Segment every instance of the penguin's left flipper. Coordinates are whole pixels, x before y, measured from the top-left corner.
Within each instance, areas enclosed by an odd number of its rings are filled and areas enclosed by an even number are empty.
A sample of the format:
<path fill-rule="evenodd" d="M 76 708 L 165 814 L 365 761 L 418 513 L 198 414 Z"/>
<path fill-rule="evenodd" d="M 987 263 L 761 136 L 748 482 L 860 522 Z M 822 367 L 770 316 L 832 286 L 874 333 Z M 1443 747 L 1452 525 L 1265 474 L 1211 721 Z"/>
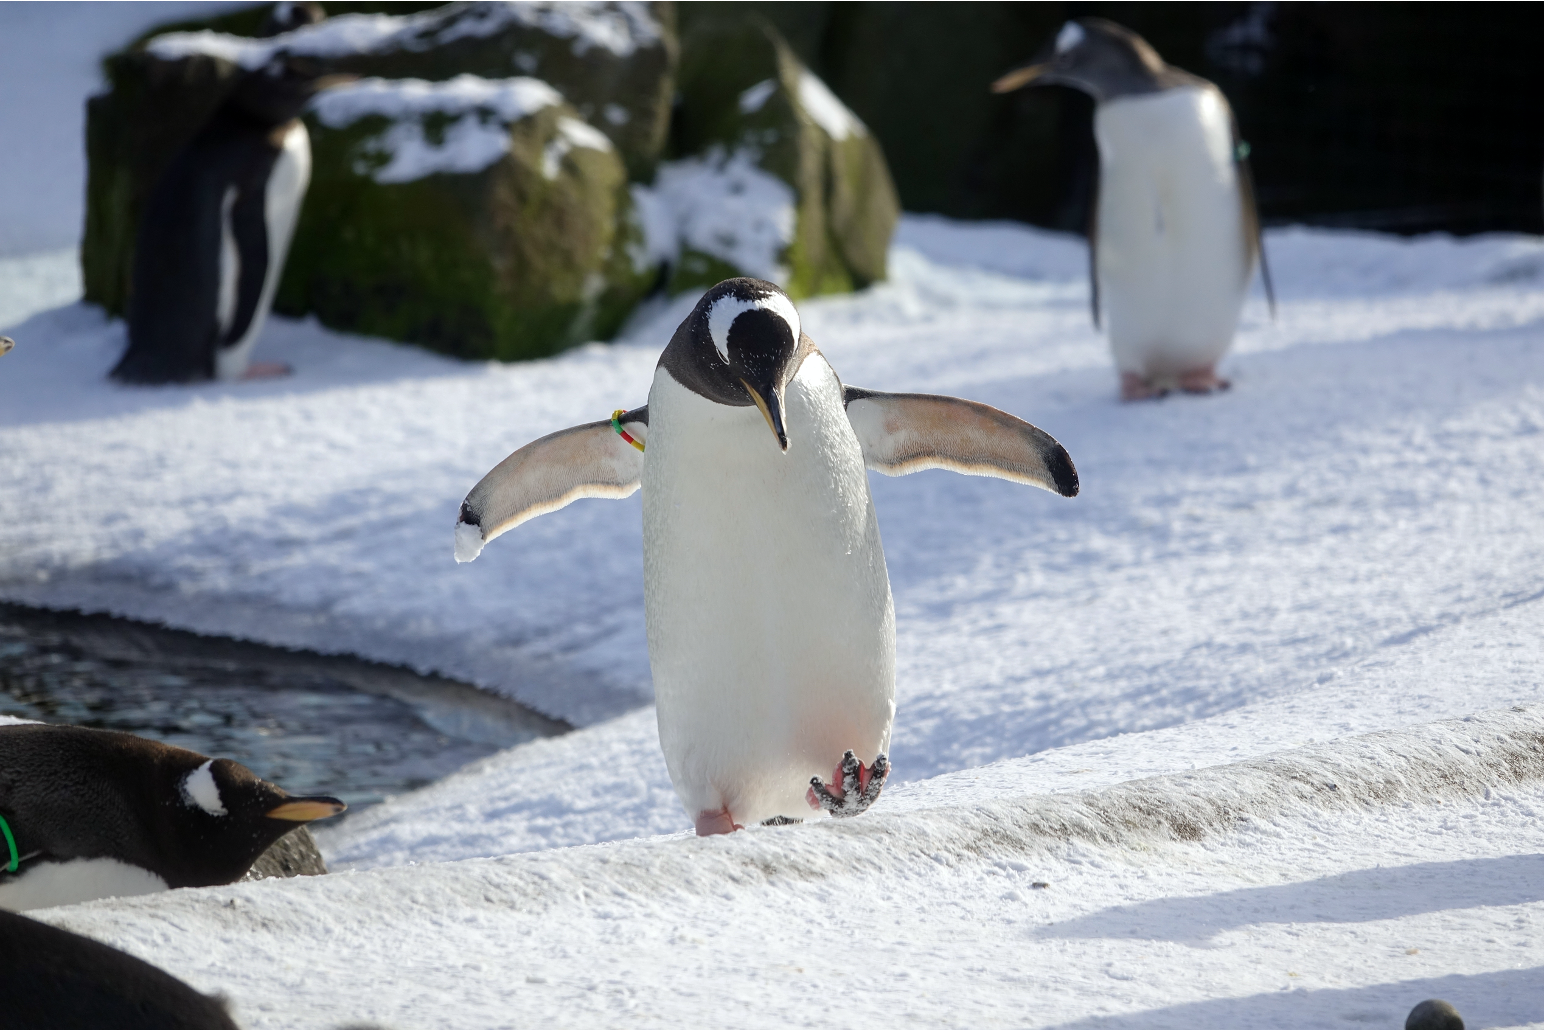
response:
<path fill-rule="evenodd" d="M 460 563 L 474 560 L 489 541 L 528 520 L 559 509 L 581 498 L 624 499 L 639 490 L 644 457 L 640 448 L 622 437 L 610 420 L 581 425 L 554 433 L 519 448 L 482 478 L 462 503 L 455 532 L 455 558 Z M 646 405 L 619 416 L 618 423 L 639 446 L 647 439 L 648 410 Z"/>
<path fill-rule="evenodd" d="M 868 809 L 880 795 L 889 771 L 888 756 L 882 752 L 876 756 L 871 766 L 864 767 L 853 750 L 848 749 L 833 772 L 833 785 L 829 787 L 817 777 L 812 777 L 806 797 L 811 808 L 824 810 L 834 817 L 839 818 L 857 815 Z"/>
<path fill-rule="evenodd" d="M 845 386 L 846 411 L 862 448 L 866 467 L 893 477 L 933 468 L 945 469 L 964 474 L 993 477 L 1040 487 L 1073 498 L 1080 488 L 1077 473 L 1068 453 L 1054 438 L 1029 423 L 988 405 L 947 396 L 883 393 Z"/>

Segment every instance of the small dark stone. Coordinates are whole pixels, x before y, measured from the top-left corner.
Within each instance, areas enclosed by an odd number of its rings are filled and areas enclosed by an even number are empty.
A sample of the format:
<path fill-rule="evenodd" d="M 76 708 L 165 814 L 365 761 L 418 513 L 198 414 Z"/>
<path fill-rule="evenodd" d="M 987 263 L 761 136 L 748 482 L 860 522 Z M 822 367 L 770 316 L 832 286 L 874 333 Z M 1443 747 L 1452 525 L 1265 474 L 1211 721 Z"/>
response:
<path fill-rule="evenodd" d="M 1031 889 L 1046 889 L 1050 886 L 1048 882 L 1040 881 L 1036 881 L 1031 884 Z"/>
<path fill-rule="evenodd" d="M 309 876 L 326 874 L 328 870 L 313 837 L 308 828 L 301 826 L 282 837 L 260 856 L 243 878 L 242 882 L 278 877 Z"/>
<path fill-rule="evenodd" d="M 1405 1030 L 1464 1030 L 1463 1020 L 1455 1008 L 1448 1002 L 1437 999 L 1429 999 L 1417 1004 L 1411 1011 L 1405 1023 Z"/>

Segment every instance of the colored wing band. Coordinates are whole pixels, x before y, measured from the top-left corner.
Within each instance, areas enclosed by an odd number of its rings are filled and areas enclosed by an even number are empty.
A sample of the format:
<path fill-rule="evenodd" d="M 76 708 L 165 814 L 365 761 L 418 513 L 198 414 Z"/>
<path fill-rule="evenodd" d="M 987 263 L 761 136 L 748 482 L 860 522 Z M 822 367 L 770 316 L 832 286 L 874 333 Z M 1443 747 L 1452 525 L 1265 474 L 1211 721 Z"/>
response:
<path fill-rule="evenodd" d="M 6 871 L 14 873 L 19 869 L 19 853 L 15 839 L 9 826 L 4 818 L 0 816 L 0 829 L 3 833 L 8 847 L 10 856 Z"/>
<path fill-rule="evenodd" d="M 645 452 L 645 445 L 626 432 L 622 427 L 620 417 L 626 413 L 626 409 L 617 409 L 612 413 L 611 420 L 612 428 L 621 438 L 641 452 Z"/>

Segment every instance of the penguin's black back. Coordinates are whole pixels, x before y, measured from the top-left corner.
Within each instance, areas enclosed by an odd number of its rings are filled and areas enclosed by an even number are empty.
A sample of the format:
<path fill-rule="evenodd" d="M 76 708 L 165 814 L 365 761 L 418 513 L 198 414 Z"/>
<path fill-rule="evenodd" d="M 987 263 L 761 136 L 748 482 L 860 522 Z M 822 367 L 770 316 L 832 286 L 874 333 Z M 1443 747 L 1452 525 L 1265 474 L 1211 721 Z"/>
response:
<path fill-rule="evenodd" d="M 266 184 L 280 153 L 283 128 L 262 124 L 233 103 L 226 104 L 171 163 L 150 194 L 137 231 L 128 318 L 129 348 L 111 375 L 125 382 L 156 383 L 200 381 L 214 377 L 216 349 L 228 338 L 237 339 L 251 320 L 268 266 L 265 202 Z M 235 188 L 235 203 L 229 215 L 242 258 L 235 319 L 223 336 L 218 321 L 223 207 L 227 191 Z"/>
<path fill-rule="evenodd" d="M 0 1024 L 11 1030 L 239 1030 L 220 1003 L 152 965 L 109 946 L 23 916 L 0 910 Z"/>

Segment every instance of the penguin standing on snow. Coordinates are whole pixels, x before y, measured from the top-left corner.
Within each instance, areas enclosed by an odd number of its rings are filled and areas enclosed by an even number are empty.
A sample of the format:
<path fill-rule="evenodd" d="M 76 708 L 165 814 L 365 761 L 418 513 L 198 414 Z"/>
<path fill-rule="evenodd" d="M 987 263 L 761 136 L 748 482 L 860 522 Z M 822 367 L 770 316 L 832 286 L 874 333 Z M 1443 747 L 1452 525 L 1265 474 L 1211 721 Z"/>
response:
<path fill-rule="evenodd" d="M 998 94 L 1031 85 L 1057 84 L 1083 90 L 1096 100 L 1094 130 L 1099 152 L 1099 185 L 1090 234 L 1093 316 L 1098 326 L 1102 306 L 1125 400 L 1155 397 L 1175 388 L 1201 394 L 1229 386 L 1216 373 L 1216 364 L 1231 345 L 1256 260 L 1260 262 L 1273 313 L 1274 299 L 1264 257 L 1247 156 L 1227 100 L 1213 83 L 1166 64 L 1147 42 L 1133 32 L 1105 19 L 1086 18 L 1067 22 L 1052 43 L 1031 62 L 999 78 L 992 87 Z"/>
<path fill-rule="evenodd" d="M 110 375 L 129 383 L 161 383 L 260 377 L 287 373 L 286 366 L 270 363 L 250 364 L 250 353 L 270 309 L 310 177 L 311 159 L 308 133 L 298 116 L 317 90 L 341 80 L 309 73 L 295 57 L 277 57 L 262 68 L 246 73 L 212 118 L 174 159 L 151 192 L 138 225 L 128 317 L 129 348 Z"/>
<path fill-rule="evenodd" d="M 230 883 L 242 877 L 267 848 L 296 826 L 343 812 L 345 804 L 329 796 L 292 796 L 238 764 L 120 732 L 47 724 L 0 726 L 0 900 L 0 908 L 17 911 L 109 897 L 144 894 L 172 888 Z"/>
<path fill-rule="evenodd" d="M 745 278 L 724 281 L 706 293 L 663 351 L 646 406 L 548 436 L 519 449 L 484 477 L 464 500 L 456 528 L 456 559 L 469 562 L 494 536 L 582 497 L 622 498 L 643 487 L 645 601 L 661 745 L 672 780 L 700 835 L 727 832 L 752 823 L 794 821 L 816 808 L 841 817 L 862 812 L 878 797 L 889 768 L 886 755 L 894 712 L 894 614 L 886 566 L 865 468 L 896 476 L 931 468 L 1002 478 L 1074 497 L 1078 479 L 1066 451 L 1046 433 L 995 408 L 951 397 L 879 393 L 845 386 L 806 334 L 791 300 L 773 283 Z"/>

